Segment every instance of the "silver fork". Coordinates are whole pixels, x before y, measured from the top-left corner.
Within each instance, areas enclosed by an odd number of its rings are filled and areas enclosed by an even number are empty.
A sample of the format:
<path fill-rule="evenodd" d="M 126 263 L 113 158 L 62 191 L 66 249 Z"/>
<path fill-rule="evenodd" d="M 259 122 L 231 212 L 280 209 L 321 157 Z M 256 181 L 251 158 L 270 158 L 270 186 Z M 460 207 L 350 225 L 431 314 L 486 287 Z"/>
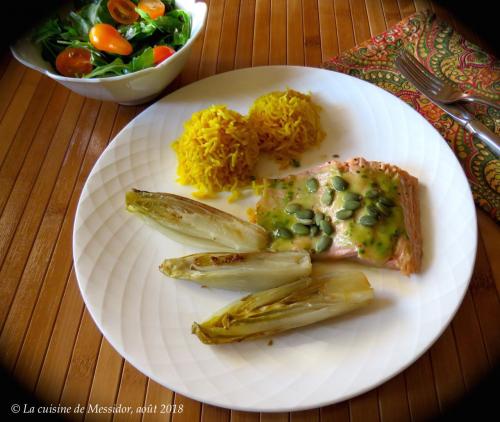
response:
<path fill-rule="evenodd" d="M 431 73 L 411 54 L 404 50 L 400 55 L 401 59 L 414 66 L 411 66 L 421 73 L 419 80 L 420 82 L 425 88 L 427 93 L 434 97 L 435 100 L 445 104 L 449 104 L 457 102 L 476 102 L 497 108 L 500 108 L 500 103 L 495 102 L 485 98 L 470 94 L 467 94 L 461 91 L 457 88 L 440 79 Z"/>

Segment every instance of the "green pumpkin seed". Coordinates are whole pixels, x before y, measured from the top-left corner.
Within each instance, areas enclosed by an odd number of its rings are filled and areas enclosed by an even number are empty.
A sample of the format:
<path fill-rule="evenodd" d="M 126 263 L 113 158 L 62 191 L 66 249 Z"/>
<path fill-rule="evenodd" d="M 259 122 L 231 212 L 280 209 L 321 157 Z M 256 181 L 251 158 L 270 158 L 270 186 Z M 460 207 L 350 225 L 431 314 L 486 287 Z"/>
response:
<path fill-rule="evenodd" d="M 315 178 L 311 178 L 306 181 L 306 187 L 308 191 L 308 192 L 313 193 L 317 192 L 317 191 L 319 187 L 319 183 L 317 179 Z"/>
<path fill-rule="evenodd" d="M 377 189 L 371 189 L 367 191 L 365 195 L 366 195 L 367 198 L 372 199 L 376 199 L 379 195 L 379 190 Z"/>
<path fill-rule="evenodd" d="M 289 239 L 293 238 L 293 233 L 289 230 L 286 228 L 280 227 L 275 230 L 274 235 L 278 238 Z"/>
<path fill-rule="evenodd" d="M 333 241 L 331 237 L 326 235 L 322 235 L 318 240 L 315 245 L 315 251 L 319 253 L 325 251 L 331 247 Z"/>
<path fill-rule="evenodd" d="M 295 214 L 297 218 L 304 219 L 313 219 L 314 217 L 314 213 L 312 210 L 308 209 L 303 209 L 296 211 L 296 213 Z"/>
<path fill-rule="evenodd" d="M 300 223 L 306 225 L 310 225 L 314 224 L 314 220 L 312 219 L 298 219 L 300 218 L 297 219 L 298 223 Z"/>
<path fill-rule="evenodd" d="M 285 212 L 289 214 L 293 214 L 302 209 L 302 206 L 300 204 L 294 203 L 288 203 L 285 208 Z"/>
<path fill-rule="evenodd" d="M 387 197 L 383 196 L 381 196 L 378 201 L 382 204 L 388 207 L 393 207 L 395 206 L 395 202 L 391 199 Z"/>
<path fill-rule="evenodd" d="M 352 200 L 359 201 L 363 198 L 362 197 L 360 194 L 354 192 L 345 192 L 344 195 L 344 200 Z"/>
<path fill-rule="evenodd" d="M 360 218 L 359 223 L 364 226 L 370 227 L 375 225 L 377 222 L 377 218 L 373 216 L 369 215 L 365 215 Z"/>
<path fill-rule="evenodd" d="M 321 203 L 324 205 L 329 206 L 333 203 L 333 199 L 334 199 L 333 193 L 330 189 L 326 189 L 322 195 L 321 198 Z"/>
<path fill-rule="evenodd" d="M 349 210 L 354 210 L 358 209 L 361 205 L 362 204 L 358 201 L 354 200 L 348 200 L 344 202 L 344 209 Z"/>
<path fill-rule="evenodd" d="M 377 202 L 376 206 L 379 213 L 386 217 L 390 215 L 391 213 L 391 212 L 390 208 L 386 206 L 382 203 L 381 202 Z"/>
<path fill-rule="evenodd" d="M 325 219 L 325 215 L 321 212 L 317 211 L 315 214 L 314 220 L 316 225 L 319 225 L 320 221 L 324 220 Z"/>
<path fill-rule="evenodd" d="M 303 224 L 299 223 L 296 223 L 292 225 L 291 229 L 294 234 L 299 235 L 308 235 L 309 233 L 309 227 Z"/>
<path fill-rule="evenodd" d="M 354 211 L 346 209 L 342 209 L 336 213 L 336 218 L 340 220 L 346 220 L 352 217 Z"/>
<path fill-rule="evenodd" d="M 325 234 L 330 235 L 333 233 L 333 229 L 332 225 L 328 222 L 324 220 L 322 220 L 319 225 L 320 228 Z"/>
<path fill-rule="evenodd" d="M 310 226 L 309 235 L 312 237 L 316 236 L 319 232 L 319 227 L 315 225 L 311 225 L 313 226 Z"/>
<path fill-rule="evenodd" d="M 334 176 L 332 180 L 332 183 L 336 191 L 344 191 L 347 189 L 348 185 L 348 184 L 342 177 L 338 176 Z"/>
<path fill-rule="evenodd" d="M 377 207 L 373 204 L 371 204 L 366 207 L 367 211 L 367 213 L 371 216 L 375 217 L 375 218 L 379 216 L 379 211 Z"/>

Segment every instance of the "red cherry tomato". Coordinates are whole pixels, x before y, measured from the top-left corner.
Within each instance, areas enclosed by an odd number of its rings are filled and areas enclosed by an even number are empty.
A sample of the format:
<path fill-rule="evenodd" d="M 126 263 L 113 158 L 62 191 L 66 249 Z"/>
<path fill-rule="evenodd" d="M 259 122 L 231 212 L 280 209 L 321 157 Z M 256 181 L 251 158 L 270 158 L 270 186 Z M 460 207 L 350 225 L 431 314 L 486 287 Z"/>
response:
<path fill-rule="evenodd" d="M 160 63 L 175 53 L 175 50 L 168 46 L 164 45 L 159 45 L 161 46 L 156 46 L 153 48 L 154 64 L 156 65 Z"/>
<path fill-rule="evenodd" d="M 92 45 L 99 50 L 114 54 L 123 55 L 128 55 L 132 53 L 133 49 L 132 45 L 111 25 L 100 23 L 92 27 L 89 33 L 89 39 Z"/>
<path fill-rule="evenodd" d="M 73 48 L 69 47 L 62 51 L 56 58 L 56 68 L 61 75 L 69 77 L 78 77 L 91 72 L 93 68 L 91 61 L 91 52 L 84 48 Z"/>
<path fill-rule="evenodd" d="M 165 12 L 165 7 L 164 3 L 160 0 L 140 0 L 138 4 L 138 8 L 145 12 L 153 19 L 155 19 L 160 16 L 163 16 Z"/>
<path fill-rule="evenodd" d="M 138 20 L 139 16 L 135 9 L 136 5 L 132 1 L 128 0 L 108 0 L 107 7 L 109 12 L 114 20 L 122 24 L 130 24 Z"/>

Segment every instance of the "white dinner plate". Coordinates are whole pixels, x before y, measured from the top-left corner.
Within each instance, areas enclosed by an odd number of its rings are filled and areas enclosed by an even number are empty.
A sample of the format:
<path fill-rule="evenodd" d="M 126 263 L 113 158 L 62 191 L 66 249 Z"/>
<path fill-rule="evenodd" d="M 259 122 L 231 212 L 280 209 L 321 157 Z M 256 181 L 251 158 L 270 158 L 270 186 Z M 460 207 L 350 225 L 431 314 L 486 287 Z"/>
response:
<path fill-rule="evenodd" d="M 217 75 L 186 86 L 158 101 L 135 118 L 116 136 L 96 163 L 82 192 L 74 226 L 73 251 L 77 278 L 85 302 L 97 325 L 116 350 L 138 369 L 159 383 L 181 394 L 206 403 L 245 411 L 289 411 L 318 407 L 347 399 L 375 387 L 404 369 L 429 348 L 451 321 L 465 294 L 472 273 L 477 241 L 476 215 L 468 183 L 459 164 L 448 145 L 423 117 L 394 96 L 370 84 L 340 73 L 313 68 L 270 66 L 244 69 Z M 124 209 L 125 192 L 133 187 L 145 190 L 171 192 L 189 197 L 193 189 L 176 183 L 176 156 L 170 144 L 181 134 L 184 122 L 195 112 L 214 104 L 223 104 L 245 115 L 257 96 L 287 87 L 312 94 L 314 101 L 322 107 L 321 120 L 327 136 L 319 148 L 303 155 L 300 168 L 280 172 L 276 165 L 264 159 L 258 163 L 258 176 L 275 176 L 303 170 L 329 160 L 336 153 L 341 161 L 359 156 L 399 166 L 419 178 L 424 251 L 423 272 L 408 278 L 393 270 L 363 268 L 375 291 L 374 304 L 348 315 L 273 337 L 273 345 L 264 339 L 228 345 L 206 346 L 190 333 L 192 322 L 204 320 L 219 308 L 244 294 L 204 288 L 194 283 L 169 279 L 157 270 L 164 258 L 181 256 L 198 251 L 167 239 Z M 230 205 L 223 194 L 218 199 L 205 202 L 243 218 L 258 198 L 251 195 Z"/>

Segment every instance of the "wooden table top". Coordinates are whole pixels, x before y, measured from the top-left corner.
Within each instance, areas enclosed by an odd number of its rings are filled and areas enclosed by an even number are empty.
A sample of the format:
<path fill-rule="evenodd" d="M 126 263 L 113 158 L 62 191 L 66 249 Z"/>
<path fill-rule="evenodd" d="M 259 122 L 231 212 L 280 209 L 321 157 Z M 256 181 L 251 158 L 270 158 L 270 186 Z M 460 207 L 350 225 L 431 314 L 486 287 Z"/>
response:
<path fill-rule="evenodd" d="M 243 421 L 389 421 L 422 420 L 439 414 L 462 399 L 486 374 L 490 373 L 500 359 L 500 260 L 499 227 L 485 214 L 478 209 L 479 239 L 477 261 L 470 287 L 456 316 L 435 344 L 409 368 L 379 387 L 353 399 L 323 408 L 291 413 L 261 414 L 227 410 L 197 402 L 165 389 L 136 370 L 113 349 L 95 326 L 83 303 L 76 281 L 71 252 L 72 230 L 76 207 L 84 183 L 94 163 L 117 132 L 148 105 L 129 107 L 79 97 L 46 77 L 21 65 L 7 52 L 3 52 L 0 64 L 0 362 L 12 376 L 43 402 L 75 407 L 91 404 L 133 406 L 156 405 L 157 411 L 143 414 L 71 414 L 73 419 L 104 420 Z M 473 41 L 482 43 L 443 9 L 424 0 L 210 0 L 206 28 L 195 45 L 186 68 L 168 91 L 213 74 L 237 68 L 269 64 L 289 64 L 319 67 L 323 61 L 382 31 L 416 10 L 432 8 Z M 177 413 L 160 413 L 174 403 Z"/>

